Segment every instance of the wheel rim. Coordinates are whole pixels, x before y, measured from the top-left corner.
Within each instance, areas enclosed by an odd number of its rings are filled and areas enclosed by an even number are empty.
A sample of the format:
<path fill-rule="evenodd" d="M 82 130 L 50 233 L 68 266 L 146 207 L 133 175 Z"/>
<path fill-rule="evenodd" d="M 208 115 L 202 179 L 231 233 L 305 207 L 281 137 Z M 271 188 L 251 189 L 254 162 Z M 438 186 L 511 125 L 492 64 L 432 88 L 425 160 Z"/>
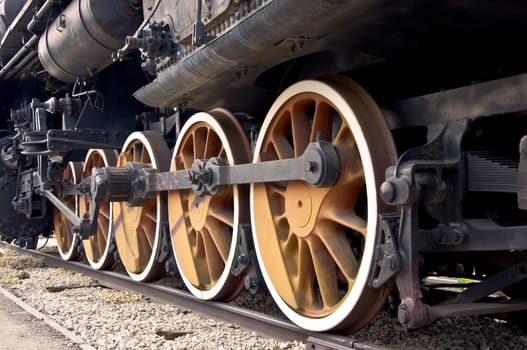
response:
<path fill-rule="evenodd" d="M 79 260 L 81 256 L 81 248 L 79 236 L 73 233 L 73 225 L 61 211 L 60 212 L 55 206 L 53 210 L 54 226 L 54 230 L 57 241 L 58 250 L 59 254 L 63 260 Z M 78 184 L 82 170 L 82 162 L 68 162 L 64 170 L 63 175 L 64 180 L 73 184 Z M 78 200 L 78 196 L 69 196 L 63 199 L 63 203 L 78 215 L 79 209 Z"/>
<path fill-rule="evenodd" d="M 92 235 L 87 239 L 82 241 L 88 262 L 92 268 L 99 270 L 106 269 L 113 269 L 116 265 L 115 252 L 115 248 L 112 225 L 112 203 L 108 202 L 102 202 L 97 219 L 97 230 L 96 234 Z M 99 167 L 97 168 L 112 166 L 116 165 L 117 153 L 115 150 L 92 149 L 87 153 L 83 168 L 82 179 L 91 176 L 92 167 Z M 81 197 L 80 202 L 81 214 L 89 213 L 90 207 L 90 201 L 85 197 Z"/>
<path fill-rule="evenodd" d="M 318 132 L 326 141 L 331 141 L 339 154 L 341 170 L 338 182 L 330 188 L 313 188 L 303 182 L 251 184 L 251 214 L 256 251 L 263 276 L 275 301 L 286 315 L 301 327 L 316 331 L 342 329 L 356 331 L 366 324 L 379 310 L 388 294 L 385 289 L 371 289 L 366 284 L 372 260 L 380 202 L 376 190 L 382 180 L 386 167 L 395 163 L 396 153 L 391 135 L 378 108 L 370 97 L 356 84 L 346 78 L 334 77 L 321 81 L 304 81 L 289 87 L 273 104 L 262 126 L 255 150 L 254 162 L 290 158 L 301 155 L 309 142 L 315 141 Z"/>
<path fill-rule="evenodd" d="M 229 300 L 237 296 L 243 288 L 243 281 L 241 277 L 235 277 L 230 274 L 235 257 L 236 246 L 239 234 L 239 224 L 249 222 L 248 199 L 248 186 L 229 186 L 220 195 L 199 197 L 191 190 L 170 191 L 168 199 L 169 219 L 172 247 L 178 268 L 182 278 L 188 289 L 197 297 L 204 300 L 217 299 Z M 178 138 L 171 161 L 171 171 L 186 169 L 190 169 L 195 159 L 209 159 L 213 157 L 220 157 L 228 164 L 241 164 L 250 162 L 250 152 L 248 142 L 241 127 L 233 115 L 222 109 L 216 109 L 208 113 L 197 113 L 187 121 Z"/>
<path fill-rule="evenodd" d="M 149 199 L 141 207 L 129 207 L 126 202 L 114 202 L 113 209 L 114 225 L 116 242 L 121 261 L 131 278 L 138 281 L 147 281 L 161 278 L 164 272 L 164 259 L 160 258 L 163 243 L 162 228 L 166 223 L 167 219 L 166 208 L 166 193 L 159 193 L 153 197 Z M 154 168 L 164 172 L 168 170 L 169 150 L 161 135 L 154 132 L 134 132 L 128 137 L 118 158 L 117 167 L 123 167 L 130 162 L 142 162 L 148 167 Z"/>

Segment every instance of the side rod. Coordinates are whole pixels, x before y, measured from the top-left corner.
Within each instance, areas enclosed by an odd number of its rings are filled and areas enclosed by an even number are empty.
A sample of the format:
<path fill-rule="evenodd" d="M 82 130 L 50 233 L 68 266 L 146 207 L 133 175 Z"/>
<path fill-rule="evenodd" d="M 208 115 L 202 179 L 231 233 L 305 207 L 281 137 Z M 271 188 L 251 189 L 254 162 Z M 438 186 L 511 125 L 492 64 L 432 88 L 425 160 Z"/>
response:
<path fill-rule="evenodd" d="M 126 201 L 129 206 L 140 206 L 157 193 L 163 191 L 191 189 L 199 196 L 220 194 L 228 185 L 301 180 L 315 187 L 326 187 L 334 185 L 338 180 L 340 173 L 340 162 L 337 152 L 330 142 L 318 140 L 309 144 L 304 153 L 299 157 L 295 158 L 237 165 L 226 165 L 221 158 L 212 158 L 208 160 L 197 159 L 190 169 L 160 173 L 142 163 L 128 163 L 123 167 L 92 168 L 92 174 L 81 182 L 77 187 L 76 194 L 90 198 L 90 212 L 80 218 L 49 190 L 39 189 L 39 194 L 49 199 L 74 225 L 74 232 L 80 233 L 83 239 L 95 233 L 99 207 L 102 202 Z"/>
<path fill-rule="evenodd" d="M 155 192 L 184 189 L 192 189 L 199 195 L 212 195 L 221 193 L 225 186 L 243 184 L 302 180 L 314 187 L 326 187 L 334 185 L 337 181 L 340 173 L 340 163 L 338 155 L 330 142 L 318 141 L 309 144 L 304 153 L 300 157 L 294 158 L 236 165 L 226 165 L 222 158 L 214 158 L 207 160 L 196 160 L 190 170 L 181 170 L 173 172 L 162 173 L 150 172 L 145 169 L 144 181 L 145 195 L 150 192 Z M 136 179 L 140 178 L 141 174 L 137 174 Z"/>

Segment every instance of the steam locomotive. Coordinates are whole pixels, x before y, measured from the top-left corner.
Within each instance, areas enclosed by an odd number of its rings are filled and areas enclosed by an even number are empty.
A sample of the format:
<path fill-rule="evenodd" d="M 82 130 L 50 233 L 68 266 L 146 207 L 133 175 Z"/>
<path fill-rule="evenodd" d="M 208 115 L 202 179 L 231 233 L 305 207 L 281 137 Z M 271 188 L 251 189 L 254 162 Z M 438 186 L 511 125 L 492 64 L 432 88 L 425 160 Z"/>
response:
<path fill-rule="evenodd" d="M 34 249 L 38 235 L 56 234 L 60 256 L 67 261 L 84 257 L 94 269 L 112 269 L 120 262 L 134 281 L 150 281 L 177 270 L 189 291 L 199 299 L 231 301 L 245 288 L 253 292 L 266 287 L 281 310 L 295 323 L 308 330 L 354 332 L 365 326 L 381 309 L 389 295 L 398 295 L 398 320 L 408 329 L 420 328 L 442 317 L 524 311 L 527 233 L 527 151 L 527 79 L 523 46 L 527 3 L 520 1 L 464 1 L 224 0 L 4 0 L 0 2 L 0 148 L 1 238 Z"/>

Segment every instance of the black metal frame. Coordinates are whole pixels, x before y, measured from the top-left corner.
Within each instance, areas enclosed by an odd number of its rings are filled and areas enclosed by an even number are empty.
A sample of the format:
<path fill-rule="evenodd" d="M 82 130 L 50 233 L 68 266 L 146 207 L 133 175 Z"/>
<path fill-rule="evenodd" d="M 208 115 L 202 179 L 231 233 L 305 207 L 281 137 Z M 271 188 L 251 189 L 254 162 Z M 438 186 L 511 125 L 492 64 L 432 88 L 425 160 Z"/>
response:
<path fill-rule="evenodd" d="M 470 287 L 446 303 L 430 307 L 422 301 L 420 266 L 423 259 L 423 254 L 440 252 L 445 253 L 481 251 L 506 251 L 527 249 L 525 237 L 527 226 L 516 226 L 502 227 L 487 219 L 465 220 L 461 214 L 462 196 L 465 191 L 465 170 L 467 166 L 463 152 L 463 139 L 468 127 L 468 120 L 451 122 L 445 125 L 439 134 L 427 144 L 410 150 L 401 156 L 396 166 L 387 171 L 386 180 L 380 187 L 381 198 L 388 204 L 400 206 L 400 214 L 380 215 L 379 222 L 378 242 L 374 259 L 375 268 L 369 282 L 370 286 L 377 288 L 385 284 L 394 275 L 401 301 L 398 311 L 398 319 L 405 328 L 411 329 L 420 328 L 442 317 L 476 315 L 523 310 L 527 310 L 527 301 L 520 300 L 509 303 L 475 303 L 495 292 L 527 278 L 526 261 L 520 262 Z M 420 229 L 418 225 L 418 216 L 421 209 L 438 222 L 435 229 Z"/>

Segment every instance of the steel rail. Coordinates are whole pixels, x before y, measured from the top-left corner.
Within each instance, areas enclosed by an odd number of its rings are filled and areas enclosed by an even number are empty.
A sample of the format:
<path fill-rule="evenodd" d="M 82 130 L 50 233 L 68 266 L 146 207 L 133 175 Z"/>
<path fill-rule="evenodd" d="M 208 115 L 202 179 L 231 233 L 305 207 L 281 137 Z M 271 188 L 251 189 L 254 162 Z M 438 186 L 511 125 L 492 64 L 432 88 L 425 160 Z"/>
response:
<path fill-rule="evenodd" d="M 357 341 L 345 336 L 328 333 L 316 333 L 302 329 L 288 321 L 221 302 L 207 301 L 200 300 L 189 293 L 178 289 L 156 284 L 132 281 L 128 276 L 114 272 L 94 270 L 88 265 L 79 262 L 65 261 L 59 257 L 36 250 L 23 249 L 16 246 L 1 242 L 2 245 L 7 246 L 21 253 L 42 258 L 47 266 L 63 268 L 70 271 L 77 272 L 92 278 L 99 284 L 112 289 L 121 290 L 137 293 L 153 301 L 170 304 L 193 311 L 206 316 L 227 322 L 236 324 L 246 329 L 281 340 L 290 341 L 296 340 L 306 342 L 306 349 L 312 350 L 349 349 L 372 350 L 385 350 L 389 348 L 366 342 Z"/>

